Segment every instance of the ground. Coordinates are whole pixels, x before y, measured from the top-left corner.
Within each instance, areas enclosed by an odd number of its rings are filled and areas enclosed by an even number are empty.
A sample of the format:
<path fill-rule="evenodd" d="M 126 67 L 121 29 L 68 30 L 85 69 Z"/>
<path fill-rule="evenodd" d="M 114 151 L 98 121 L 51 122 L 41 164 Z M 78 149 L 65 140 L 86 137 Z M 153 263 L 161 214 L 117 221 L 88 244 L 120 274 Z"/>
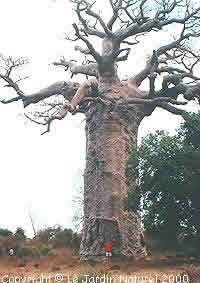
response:
<path fill-rule="evenodd" d="M 35 259 L 29 259 L 21 260 L 13 258 L 0 258 L 0 282 L 19 283 L 43 283 L 58 282 L 77 283 L 79 278 L 79 282 L 92 283 L 132 283 L 141 282 L 145 283 L 152 282 L 190 282 L 185 279 L 181 281 L 176 276 L 192 265 L 200 267 L 200 264 L 196 262 L 194 258 L 179 258 L 172 254 L 159 254 L 147 257 L 145 260 L 138 262 L 120 263 L 113 263 L 109 265 L 101 263 L 94 265 L 94 263 L 79 263 L 79 257 L 72 255 L 71 251 L 66 249 L 54 251 L 52 255 Z M 200 282 L 198 278 L 195 282 Z M 97 278 L 101 277 L 101 280 Z M 115 280 L 115 282 L 109 280 Z M 104 278 L 103 276 L 108 276 Z"/>

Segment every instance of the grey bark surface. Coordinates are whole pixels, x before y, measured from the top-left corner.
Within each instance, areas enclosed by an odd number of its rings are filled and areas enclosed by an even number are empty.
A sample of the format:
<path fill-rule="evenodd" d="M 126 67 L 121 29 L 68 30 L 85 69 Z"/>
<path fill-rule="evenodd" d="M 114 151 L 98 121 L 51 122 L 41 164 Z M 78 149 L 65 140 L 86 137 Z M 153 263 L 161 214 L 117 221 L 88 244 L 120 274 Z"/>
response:
<path fill-rule="evenodd" d="M 113 255 L 123 257 L 131 257 L 138 259 L 146 256 L 146 250 L 141 242 L 142 232 L 139 214 L 132 212 L 128 212 L 124 210 L 124 200 L 127 196 L 128 189 L 126 184 L 125 171 L 128 156 L 131 150 L 137 141 L 137 134 L 139 125 L 144 116 L 143 111 L 143 106 L 135 105 L 132 110 L 127 110 L 125 106 L 120 107 L 112 103 L 108 105 L 98 103 L 91 108 L 87 115 L 86 124 L 86 140 L 87 144 L 86 151 L 86 166 L 84 176 L 84 223 L 82 241 L 80 251 L 81 259 L 86 260 L 91 259 L 100 260 L 104 253 L 103 247 L 105 242 L 114 240 Z"/>

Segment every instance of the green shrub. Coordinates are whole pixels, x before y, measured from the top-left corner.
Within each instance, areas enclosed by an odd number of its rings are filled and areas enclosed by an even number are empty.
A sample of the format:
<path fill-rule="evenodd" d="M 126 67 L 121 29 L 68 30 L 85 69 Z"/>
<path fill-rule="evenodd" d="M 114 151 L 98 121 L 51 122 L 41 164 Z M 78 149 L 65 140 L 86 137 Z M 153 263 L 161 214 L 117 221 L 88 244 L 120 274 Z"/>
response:
<path fill-rule="evenodd" d="M 45 256 L 49 255 L 51 248 L 47 245 L 42 245 L 39 247 L 39 251 L 40 255 Z"/>
<path fill-rule="evenodd" d="M 26 239 L 26 237 L 24 229 L 20 227 L 17 227 L 17 228 L 14 235 L 16 237 L 19 239 Z"/>
<path fill-rule="evenodd" d="M 17 252 L 16 255 L 17 253 L 17 257 L 21 258 L 26 257 L 38 257 L 40 256 L 40 252 L 39 251 L 36 247 L 28 246 L 22 246 L 24 247 L 20 247 Z"/>
<path fill-rule="evenodd" d="M 0 228 L 0 236 L 5 237 L 12 236 L 13 234 L 10 230 L 6 229 L 4 229 Z"/>

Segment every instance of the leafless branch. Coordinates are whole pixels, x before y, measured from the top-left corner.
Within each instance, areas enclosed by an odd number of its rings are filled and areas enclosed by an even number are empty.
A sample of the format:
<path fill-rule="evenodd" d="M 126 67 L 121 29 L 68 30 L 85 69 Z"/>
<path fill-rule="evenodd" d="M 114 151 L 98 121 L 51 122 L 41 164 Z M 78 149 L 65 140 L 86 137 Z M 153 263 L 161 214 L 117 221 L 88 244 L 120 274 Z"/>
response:
<path fill-rule="evenodd" d="M 81 14 L 81 12 L 86 11 L 88 7 L 89 8 L 90 4 L 85 1 L 81 1 L 83 0 L 79 1 L 74 1 L 77 5 L 75 11 L 77 14 L 79 20 L 83 27 L 84 34 L 85 33 L 91 35 L 97 36 L 101 38 L 104 38 L 106 34 L 105 33 L 98 30 L 97 30 L 95 26 L 93 28 L 89 27 L 89 25 L 88 21 L 85 20 Z M 81 4 L 83 4 L 85 5 L 84 8 L 81 8 Z"/>
<path fill-rule="evenodd" d="M 183 115 L 187 112 L 185 110 L 177 108 L 171 105 L 166 102 L 159 102 L 158 101 L 157 106 L 164 109 L 173 114 L 178 115 L 185 116 Z"/>
<path fill-rule="evenodd" d="M 84 54 L 85 55 L 91 55 L 90 50 L 85 48 L 80 47 L 82 46 L 77 46 L 77 44 L 74 48 L 75 50 L 80 52 Z"/>
<path fill-rule="evenodd" d="M 128 59 L 129 54 L 131 50 L 130 48 L 124 48 L 117 51 L 117 52 L 112 55 L 113 62 L 115 61 L 119 62 L 120 61 L 124 61 Z M 125 55 L 122 56 L 118 56 L 123 52 L 125 52 Z"/>
<path fill-rule="evenodd" d="M 50 129 L 52 121 L 56 120 L 60 120 L 64 119 L 67 114 L 69 110 L 69 105 L 64 105 L 66 106 L 63 106 L 62 110 L 56 114 L 47 119 L 46 123 L 47 127 L 46 131 L 45 131 L 40 135 L 43 135 L 51 131 L 50 130 Z"/>
<path fill-rule="evenodd" d="M 112 32 L 107 26 L 103 20 L 100 16 L 101 15 L 99 15 L 93 11 L 89 8 L 86 10 L 86 14 L 91 16 L 97 19 L 100 23 L 106 35 L 110 37 L 113 37 L 113 33 Z"/>
<path fill-rule="evenodd" d="M 97 65 L 98 64 L 94 63 L 83 65 L 79 65 L 75 63 L 77 62 L 71 61 L 66 61 L 65 58 L 61 58 L 59 62 L 54 62 L 53 65 L 57 66 L 61 66 L 65 67 L 65 70 L 67 70 L 69 69 L 72 75 L 81 74 L 83 74 L 89 76 L 93 76 L 97 77 L 98 75 L 97 69 Z"/>
<path fill-rule="evenodd" d="M 118 14 L 119 10 L 122 6 L 123 0 L 119 0 L 117 4 L 115 4 L 114 5 L 113 0 L 109 0 L 111 6 L 113 11 L 113 14 L 107 25 L 108 29 L 112 30 L 113 25 L 116 21 L 118 17 Z"/>
<path fill-rule="evenodd" d="M 166 103 L 170 103 L 176 105 L 185 105 L 188 103 L 186 102 L 178 101 L 174 99 L 173 99 L 170 97 L 159 97 L 151 99 L 134 98 L 130 98 L 126 99 L 126 103 L 130 104 L 128 105 L 135 104 L 143 104 L 156 105 L 164 102 Z"/>
<path fill-rule="evenodd" d="M 74 22 L 73 26 L 75 30 L 76 36 L 80 39 L 85 42 L 87 46 L 90 51 L 91 54 L 97 62 L 98 63 L 102 62 L 101 61 L 101 57 L 100 54 L 96 51 L 90 42 L 85 37 L 81 35 L 77 25 Z"/>
<path fill-rule="evenodd" d="M 147 63 L 144 69 L 136 75 L 128 80 L 129 83 L 134 85 L 138 87 L 142 82 L 150 73 L 155 71 L 158 65 L 158 61 L 157 52 L 154 50 L 150 60 Z"/>
<path fill-rule="evenodd" d="M 24 98 L 25 97 L 24 93 L 20 88 L 18 84 L 21 81 L 27 78 L 28 77 L 24 77 L 16 79 L 13 78 L 13 74 L 16 70 L 19 71 L 19 69 L 29 63 L 27 58 L 22 57 L 18 58 L 10 57 L 12 56 L 6 57 L 5 58 L 2 54 L 0 57 L 0 67 L 2 71 L 0 71 L 0 79 L 2 79 L 6 84 L 3 86 L 13 88 L 17 94 L 20 98 Z M 5 100 L 3 100 L 2 103 L 9 103 L 10 99 L 5 102 Z M 15 99 L 16 102 L 19 99 Z"/>
<path fill-rule="evenodd" d="M 115 36 L 122 42 L 129 37 L 134 35 L 152 31 L 153 30 L 160 30 L 164 27 L 168 25 L 175 24 L 175 23 L 182 24 L 185 28 L 183 29 L 191 32 L 187 33 L 194 36 L 195 33 L 198 34 L 197 29 L 197 24 L 199 17 L 200 7 L 194 8 L 188 4 L 188 1 L 182 1 L 185 3 L 182 8 L 182 14 L 185 16 L 181 18 L 172 17 L 176 14 L 179 9 L 180 11 L 180 1 L 175 1 L 170 5 L 163 5 L 165 6 L 164 10 L 162 9 L 155 13 L 154 17 L 148 17 L 148 15 L 144 15 L 144 11 L 143 7 L 147 0 L 142 0 L 139 7 L 140 9 L 140 13 L 141 21 L 138 22 L 137 18 L 132 20 L 132 24 L 128 24 L 127 28 L 121 28 L 115 32 Z M 163 3 L 167 4 L 167 0 Z M 185 15 L 183 14 L 185 9 Z M 196 29 L 194 33 L 195 27 Z M 130 19 L 130 14 L 129 17 Z"/>

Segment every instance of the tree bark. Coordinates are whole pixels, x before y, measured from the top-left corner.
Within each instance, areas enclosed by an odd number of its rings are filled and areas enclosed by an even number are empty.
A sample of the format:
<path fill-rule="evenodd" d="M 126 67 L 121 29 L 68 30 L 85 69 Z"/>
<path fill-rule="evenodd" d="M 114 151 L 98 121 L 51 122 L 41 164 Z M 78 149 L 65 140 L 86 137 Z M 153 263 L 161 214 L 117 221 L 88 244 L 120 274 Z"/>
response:
<path fill-rule="evenodd" d="M 105 105 L 99 102 L 91 107 L 86 116 L 86 166 L 84 176 L 84 223 L 82 239 L 80 250 L 81 261 L 91 259 L 100 261 L 104 255 L 104 243 L 108 241 L 113 241 L 114 245 L 113 250 L 113 256 L 118 257 L 131 257 L 137 259 L 146 256 L 146 250 L 142 241 L 143 237 L 139 213 L 129 212 L 124 210 L 124 200 L 127 196 L 128 189 L 126 184 L 125 171 L 128 156 L 134 146 L 136 146 L 138 129 L 140 123 L 144 117 L 143 105 L 134 105 L 132 110 L 127 110 L 125 105 L 124 107 L 111 103 Z M 103 91 L 105 97 L 111 95 L 113 98 L 113 92 L 108 89 Z"/>

